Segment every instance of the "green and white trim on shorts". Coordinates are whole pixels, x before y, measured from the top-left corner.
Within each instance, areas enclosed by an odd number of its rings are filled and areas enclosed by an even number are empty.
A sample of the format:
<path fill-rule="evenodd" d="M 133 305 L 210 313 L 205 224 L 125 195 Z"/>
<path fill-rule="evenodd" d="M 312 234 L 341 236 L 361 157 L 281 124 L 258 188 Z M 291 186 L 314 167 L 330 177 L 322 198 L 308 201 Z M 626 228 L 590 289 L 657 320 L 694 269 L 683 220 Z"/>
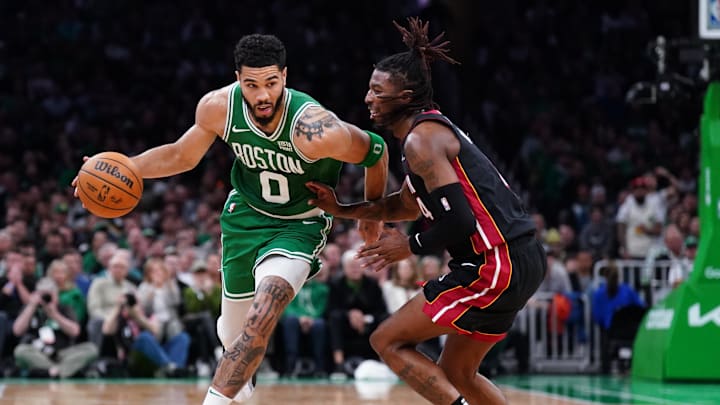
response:
<path fill-rule="evenodd" d="M 314 208 L 311 213 L 293 216 L 292 218 L 272 216 L 257 211 L 244 201 L 241 195 L 233 191 L 229 195 L 220 217 L 222 250 L 223 294 L 225 298 L 233 300 L 245 300 L 253 298 L 255 294 L 255 270 L 260 263 L 269 256 L 278 255 L 303 261 L 310 265 L 310 278 L 320 270 L 321 265 L 318 256 L 327 243 L 327 238 L 332 226 L 332 216 Z"/>

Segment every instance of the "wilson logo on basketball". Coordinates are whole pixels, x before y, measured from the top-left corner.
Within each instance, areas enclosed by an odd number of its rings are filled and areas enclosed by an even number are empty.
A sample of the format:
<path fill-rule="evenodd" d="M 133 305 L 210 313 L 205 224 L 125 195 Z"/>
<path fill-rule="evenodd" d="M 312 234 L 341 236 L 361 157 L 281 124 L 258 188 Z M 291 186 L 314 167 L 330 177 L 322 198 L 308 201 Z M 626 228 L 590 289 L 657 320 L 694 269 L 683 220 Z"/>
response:
<path fill-rule="evenodd" d="M 134 183 L 131 179 L 124 175 L 120 172 L 117 166 L 109 164 L 108 162 L 103 161 L 99 161 L 95 163 L 94 169 L 99 171 L 103 171 L 117 178 L 126 185 L 130 188 L 132 188 Z"/>

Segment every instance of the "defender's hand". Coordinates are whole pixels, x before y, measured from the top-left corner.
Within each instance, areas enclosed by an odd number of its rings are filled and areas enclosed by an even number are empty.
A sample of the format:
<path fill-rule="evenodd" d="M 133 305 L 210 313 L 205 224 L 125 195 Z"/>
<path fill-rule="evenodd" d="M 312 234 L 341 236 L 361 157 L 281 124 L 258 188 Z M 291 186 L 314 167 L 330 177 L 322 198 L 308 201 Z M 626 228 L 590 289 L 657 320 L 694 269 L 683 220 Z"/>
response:
<path fill-rule="evenodd" d="M 337 200 L 334 190 L 330 187 L 322 183 L 314 181 L 312 181 L 305 184 L 309 190 L 316 194 L 316 198 L 310 199 L 307 204 L 316 206 L 322 209 L 326 212 L 332 215 L 336 215 L 340 213 L 341 209 L 340 205 Z"/>
<path fill-rule="evenodd" d="M 382 233 L 377 241 L 363 246 L 359 250 L 357 256 L 365 259 L 364 266 L 376 271 L 380 270 L 389 264 L 400 261 L 412 255 L 406 235 L 394 228 L 386 228 Z"/>

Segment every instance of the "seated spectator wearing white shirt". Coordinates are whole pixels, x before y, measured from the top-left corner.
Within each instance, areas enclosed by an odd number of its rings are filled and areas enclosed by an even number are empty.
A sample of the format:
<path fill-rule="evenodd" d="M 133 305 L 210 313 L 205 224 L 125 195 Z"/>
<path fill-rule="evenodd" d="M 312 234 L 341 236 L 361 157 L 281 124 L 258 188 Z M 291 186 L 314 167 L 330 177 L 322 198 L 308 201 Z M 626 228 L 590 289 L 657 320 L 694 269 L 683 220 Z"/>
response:
<path fill-rule="evenodd" d="M 418 284 L 419 274 L 416 258 L 412 256 L 391 266 L 389 270 L 389 279 L 384 281 L 381 285 L 384 299 L 387 306 L 388 313 L 393 313 L 403 305 L 411 298 L 421 290 Z"/>

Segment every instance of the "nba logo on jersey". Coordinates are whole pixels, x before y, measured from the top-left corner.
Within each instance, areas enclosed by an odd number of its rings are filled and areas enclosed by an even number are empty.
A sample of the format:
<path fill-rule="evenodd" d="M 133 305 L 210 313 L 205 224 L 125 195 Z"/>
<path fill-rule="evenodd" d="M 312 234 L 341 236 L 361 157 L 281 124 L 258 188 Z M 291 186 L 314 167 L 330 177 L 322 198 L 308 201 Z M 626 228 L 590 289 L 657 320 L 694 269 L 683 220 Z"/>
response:
<path fill-rule="evenodd" d="M 451 207 L 448 201 L 445 197 L 441 197 L 440 201 L 443 207 L 446 212 L 451 210 Z"/>
<path fill-rule="evenodd" d="M 228 208 L 228 212 L 231 213 L 234 211 L 236 205 L 237 204 L 233 202 L 233 203 L 230 204 Z"/>

